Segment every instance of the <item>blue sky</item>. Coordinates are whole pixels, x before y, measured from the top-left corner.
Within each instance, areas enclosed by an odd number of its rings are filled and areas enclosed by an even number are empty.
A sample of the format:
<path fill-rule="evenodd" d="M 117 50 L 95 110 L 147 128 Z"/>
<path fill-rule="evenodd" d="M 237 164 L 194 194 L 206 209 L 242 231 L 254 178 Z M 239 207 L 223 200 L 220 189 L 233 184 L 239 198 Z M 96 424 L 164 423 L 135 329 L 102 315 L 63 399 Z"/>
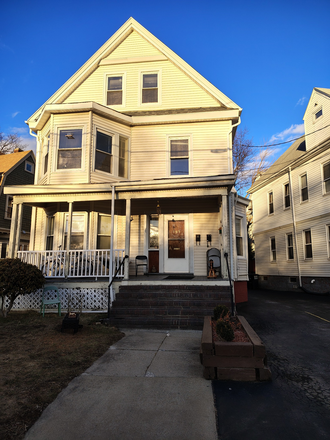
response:
<path fill-rule="evenodd" d="M 6 133 L 18 132 L 32 148 L 35 141 L 29 135 L 25 121 L 131 16 L 139 22 L 230 98 L 243 108 L 241 127 L 247 128 L 254 145 L 284 141 L 299 136 L 302 132 L 303 116 L 313 87 L 330 87 L 330 4 L 329 0 L 308 1 L 285 0 L 269 1 L 237 0 L 232 2 L 220 0 L 169 0 L 156 2 L 147 0 L 122 0 L 118 3 L 100 0 L 59 1 L 51 2 L 13 0 L 0 5 L 1 22 L 0 35 L 1 68 L 0 73 L 0 130 Z M 275 149 L 274 160 L 288 145 Z"/>

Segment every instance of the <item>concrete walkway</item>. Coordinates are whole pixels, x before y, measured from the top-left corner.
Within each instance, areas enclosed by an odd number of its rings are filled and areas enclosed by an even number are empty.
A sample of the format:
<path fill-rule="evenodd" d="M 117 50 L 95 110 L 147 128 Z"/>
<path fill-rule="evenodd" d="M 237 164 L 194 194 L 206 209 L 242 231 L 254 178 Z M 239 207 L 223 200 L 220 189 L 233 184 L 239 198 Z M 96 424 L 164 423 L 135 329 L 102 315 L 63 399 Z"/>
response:
<path fill-rule="evenodd" d="M 83 374 L 72 381 L 47 408 L 25 436 L 25 440 L 92 440 L 96 439 L 109 440 L 186 440 L 217 440 L 215 412 L 211 382 L 202 378 L 202 367 L 199 361 L 201 331 L 173 330 L 169 332 L 153 330 L 123 330 L 126 336 L 112 347 Z"/>

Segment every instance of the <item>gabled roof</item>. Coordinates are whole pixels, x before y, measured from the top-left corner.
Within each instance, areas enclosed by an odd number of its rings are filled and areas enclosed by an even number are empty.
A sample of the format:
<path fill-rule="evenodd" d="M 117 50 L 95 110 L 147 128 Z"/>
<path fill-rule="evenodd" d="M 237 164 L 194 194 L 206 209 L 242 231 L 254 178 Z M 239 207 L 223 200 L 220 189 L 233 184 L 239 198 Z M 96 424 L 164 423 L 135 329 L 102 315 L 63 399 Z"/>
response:
<path fill-rule="evenodd" d="M 315 93 L 318 93 L 325 96 L 325 97 L 330 98 L 330 89 L 328 88 L 324 88 L 314 87 L 311 96 L 306 107 L 305 114 L 304 112 L 303 120 L 305 120 L 306 115 L 309 109 L 309 106 L 314 97 Z"/>
<path fill-rule="evenodd" d="M 16 152 L 9 154 L 0 155 L 0 173 L 5 173 L 9 172 L 14 168 L 24 159 L 30 154 L 33 153 L 32 149 L 31 150 L 25 151 Z"/>
<path fill-rule="evenodd" d="M 292 144 L 272 165 L 263 173 L 259 176 L 251 187 L 248 191 L 248 193 L 252 193 L 258 188 L 262 186 L 275 178 L 277 178 L 281 171 L 286 169 L 294 162 L 306 154 L 305 136 L 302 136 Z"/>
<path fill-rule="evenodd" d="M 96 51 L 94 55 L 67 81 L 25 122 L 29 124 L 31 120 L 37 121 L 41 112 L 43 107 L 47 104 L 57 104 L 61 103 L 99 66 L 100 62 L 118 47 L 131 32 L 136 31 L 145 39 L 156 48 L 168 59 L 177 66 L 212 96 L 219 101 L 220 104 L 229 109 L 237 109 L 241 112 L 241 108 L 208 81 L 194 69 L 182 59 L 135 20 L 131 17 L 124 24 L 100 49 Z"/>

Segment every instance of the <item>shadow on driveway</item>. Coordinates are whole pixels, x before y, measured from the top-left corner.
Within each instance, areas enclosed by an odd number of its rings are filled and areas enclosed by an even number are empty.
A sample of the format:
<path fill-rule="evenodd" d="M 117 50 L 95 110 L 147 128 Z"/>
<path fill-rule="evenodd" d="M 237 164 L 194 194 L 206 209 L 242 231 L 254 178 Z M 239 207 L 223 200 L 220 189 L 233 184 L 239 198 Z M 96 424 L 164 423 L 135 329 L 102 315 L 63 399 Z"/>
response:
<path fill-rule="evenodd" d="M 220 440 L 257 440 L 261 439 L 272 440 L 330 439 L 330 433 L 330 356 L 329 352 L 330 330 L 330 297 L 316 296 L 298 292 L 279 292 L 259 290 L 249 292 L 249 302 L 238 306 L 238 313 L 246 318 L 262 340 L 266 347 L 269 365 L 272 370 L 273 382 L 259 383 L 230 382 L 213 381 L 213 389 L 217 411 L 218 435 Z"/>

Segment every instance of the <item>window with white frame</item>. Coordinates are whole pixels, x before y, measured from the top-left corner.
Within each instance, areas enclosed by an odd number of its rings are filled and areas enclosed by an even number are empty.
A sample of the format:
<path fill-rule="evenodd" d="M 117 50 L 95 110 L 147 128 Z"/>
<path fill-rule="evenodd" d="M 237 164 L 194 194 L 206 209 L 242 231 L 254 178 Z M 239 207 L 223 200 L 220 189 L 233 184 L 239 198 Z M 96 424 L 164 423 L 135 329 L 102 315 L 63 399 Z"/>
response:
<path fill-rule="evenodd" d="M 122 74 L 117 76 L 108 76 L 107 79 L 107 105 L 123 105 L 123 78 Z"/>
<path fill-rule="evenodd" d="M 104 171 L 102 172 L 112 173 L 112 136 L 105 134 L 100 131 L 96 131 L 96 141 L 95 164 L 95 170 Z"/>
<path fill-rule="evenodd" d="M 329 193 L 330 193 L 330 162 L 328 163 L 323 165 L 323 180 L 324 190 L 324 194 Z"/>
<path fill-rule="evenodd" d="M 301 201 L 307 201 L 308 199 L 308 186 L 307 177 L 307 173 L 306 173 L 300 176 L 301 199 Z"/>
<path fill-rule="evenodd" d="M 274 212 L 274 206 L 273 193 L 272 191 L 268 193 L 268 210 L 269 214 L 273 214 Z"/>
<path fill-rule="evenodd" d="M 27 161 L 25 161 L 25 171 L 30 172 L 28 173 L 34 174 L 34 163 Z"/>
<path fill-rule="evenodd" d="M 330 225 L 326 225 L 326 230 L 327 240 L 328 254 L 328 258 L 330 258 Z"/>
<path fill-rule="evenodd" d="M 57 162 L 57 169 L 74 169 L 81 168 L 82 154 L 82 129 L 71 129 L 67 130 L 60 130 L 59 133 L 58 159 Z"/>
<path fill-rule="evenodd" d="M 72 214 L 72 221 L 71 236 L 70 249 L 73 250 L 82 250 L 84 247 L 85 225 L 85 214 Z M 64 235 L 63 248 L 67 249 L 68 222 L 68 214 L 65 215 Z"/>
<path fill-rule="evenodd" d="M 99 214 L 98 219 L 97 245 L 97 249 L 110 249 L 111 235 L 111 216 L 109 215 Z"/>
<path fill-rule="evenodd" d="M 322 107 L 314 113 L 314 121 L 315 121 L 320 118 L 323 114 L 323 111 Z"/>
<path fill-rule="evenodd" d="M 294 254 L 293 239 L 293 235 L 294 234 L 290 233 L 286 235 L 287 245 L 287 259 L 289 260 L 293 260 L 294 258 Z"/>
<path fill-rule="evenodd" d="M 235 220 L 236 238 L 236 244 L 237 256 L 243 256 L 243 245 L 242 226 L 242 218 L 236 217 Z"/>
<path fill-rule="evenodd" d="M 47 227 L 46 246 L 46 250 L 53 250 L 54 240 L 54 233 L 55 217 L 53 216 L 48 216 L 47 219 Z"/>
<path fill-rule="evenodd" d="M 270 254 L 271 262 L 276 262 L 276 242 L 275 237 L 271 237 L 270 240 Z"/>
<path fill-rule="evenodd" d="M 185 138 L 180 139 L 170 139 L 170 175 L 172 176 L 185 175 L 189 175 L 189 139 Z"/>
<path fill-rule="evenodd" d="M 290 190 L 289 183 L 285 183 L 283 188 L 284 190 L 284 208 L 286 209 L 290 207 Z"/>
<path fill-rule="evenodd" d="M 312 240 L 311 231 L 309 228 L 308 230 L 304 230 L 303 235 L 304 233 L 304 245 L 305 255 L 305 259 L 309 259 L 313 258 L 312 247 Z"/>
<path fill-rule="evenodd" d="M 143 73 L 142 76 L 142 97 L 141 102 L 144 103 L 157 103 L 158 101 L 158 92 L 159 88 L 158 81 L 158 74 L 156 73 Z"/>
<path fill-rule="evenodd" d="M 13 200 L 13 196 L 9 195 L 7 195 L 6 198 L 5 213 L 4 218 L 7 219 L 11 219 L 12 217 Z"/>
<path fill-rule="evenodd" d="M 128 176 L 128 162 L 127 164 L 128 158 L 128 139 L 125 138 L 121 136 L 119 136 L 119 151 L 118 172 L 118 176 L 120 177 L 127 178 Z"/>

